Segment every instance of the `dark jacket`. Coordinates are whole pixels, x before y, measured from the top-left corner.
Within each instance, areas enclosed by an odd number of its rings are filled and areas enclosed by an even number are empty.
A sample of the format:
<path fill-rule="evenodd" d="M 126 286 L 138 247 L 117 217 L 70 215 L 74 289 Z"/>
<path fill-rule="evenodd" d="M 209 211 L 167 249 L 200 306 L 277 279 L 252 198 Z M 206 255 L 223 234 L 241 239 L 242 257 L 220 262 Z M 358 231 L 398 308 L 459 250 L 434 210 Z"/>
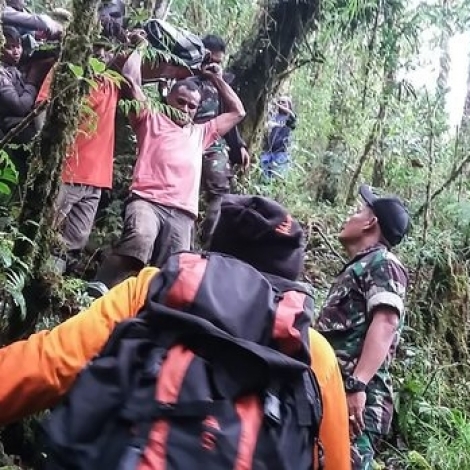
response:
<path fill-rule="evenodd" d="M 271 120 L 270 125 L 270 129 L 264 141 L 263 150 L 266 152 L 279 153 L 284 152 L 288 152 L 291 140 L 292 131 L 296 126 L 296 118 L 295 114 L 290 115 L 278 113 Z"/>
<path fill-rule="evenodd" d="M 1 20 L 4 25 L 15 27 L 19 30 L 21 34 L 28 34 L 37 31 L 41 31 L 47 34 L 48 37 L 53 37 L 62 31 L 62 26 L 47 15 L 43 14 L 34 14 L 25 10 L 19 11 L 10 6 L 6 6 L 1 16 Z"/>
<path fill-rule="evenodd" d="M 38 89 L 32 84 L 26 83 L 21 73 L 17 67 L 0 64 L 0 128 L 5 132 L 13 127 L 33 109 Z"/>

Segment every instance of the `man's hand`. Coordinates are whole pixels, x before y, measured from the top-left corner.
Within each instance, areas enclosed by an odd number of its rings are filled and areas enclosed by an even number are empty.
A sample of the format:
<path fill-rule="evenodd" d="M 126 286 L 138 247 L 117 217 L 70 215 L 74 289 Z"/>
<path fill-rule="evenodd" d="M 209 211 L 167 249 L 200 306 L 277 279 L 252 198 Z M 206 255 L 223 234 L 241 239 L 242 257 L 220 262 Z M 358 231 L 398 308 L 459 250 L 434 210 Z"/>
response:
<path fill-rule="evenodd" d="M 63 26 L 58 22 L 53 19 L 47 15 L 44 14 L 38 15 L 45 24 L 47 28 L 47 32 L 48 36 L 51 40 L 58 39 L 62 37 L 64 30 Z"/>
<path fill-rule="evenodd" d="M 349 413 L 350 432 L 352 436 L 359 436 L 363 431 L 365 426 L 364 419 L 364 414 L 366 399 L 366 392 L 356 392 L 346 394 Z"/>
<path fill-rule="evenodd" d="M 141 29 L 137 29 L 126 33 L 126 34 L 128 42 L 140 48 L 145 48 L 148 44 L 148 42 L 146 38 L 147 36 L 145 31 Z"/>
<path fill-rule="evenodd" d="M 294 114 L 292 110 L 287 107 L 282 105 L 278 103 L 277 105 L 279 110 L 285 113 L 285 114 L 292 115 Z"/>
<path fill-rule="evenodd" d="M 219 64 L 215 63 L 210 63 L 203 66 L 201 72 L 203 76 L 207 78 L 212 80 L 217 78 L 218 79 L 223 79 L 223 72 L 222 68 Z"/>
<path fill-rule="evenodd" d="M 248 171 L 251 161 L 251 157 L 246 148 L 242 147 L 240 150 L 241 160 L 241 166 L 242 170 L 244 173 Z"/>

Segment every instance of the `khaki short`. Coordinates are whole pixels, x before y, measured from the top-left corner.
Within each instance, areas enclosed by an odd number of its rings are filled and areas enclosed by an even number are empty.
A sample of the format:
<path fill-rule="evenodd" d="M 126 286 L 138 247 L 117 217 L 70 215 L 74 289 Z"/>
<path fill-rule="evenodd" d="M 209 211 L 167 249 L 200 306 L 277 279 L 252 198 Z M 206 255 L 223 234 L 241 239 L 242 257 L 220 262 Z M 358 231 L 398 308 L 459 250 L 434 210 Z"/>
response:
<path fill-rule="evenodd" d="M 68 250 L 80 250 L 84 248 L 89 238 L 91 232 L 101 196 L 102 189 L 93 186 L 77 184 L 62 184 L 56 201 L 56 208 L 55 227 L 59 229 L 63 240 Z"/>
<path fill-rule="evenodd" d="M 182 210 L 161 205 L 132 195 L 126 204 L 124 218 L 124 225 L 122 235 L 115 248 L 114 253 L 135 258 L 145 264 L 151 264 L 155 266 L 161 266 L 166 260 L 168 256 L 179 251 L 190 249 L 191 237 L 191 231 L 195 220 L 187 213 Z"/>

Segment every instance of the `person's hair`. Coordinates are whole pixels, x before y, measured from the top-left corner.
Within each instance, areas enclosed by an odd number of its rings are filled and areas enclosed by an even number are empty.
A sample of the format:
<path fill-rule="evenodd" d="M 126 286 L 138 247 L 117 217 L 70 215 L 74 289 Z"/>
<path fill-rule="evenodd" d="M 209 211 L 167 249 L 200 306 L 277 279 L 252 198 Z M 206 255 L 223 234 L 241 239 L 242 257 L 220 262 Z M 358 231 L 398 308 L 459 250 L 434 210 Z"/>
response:
<path fill-rule="evenodd" d="M 175 82 L 170 91 L 172 93 L 177 91 L 181 88 L 185 88 L 192 92 L 196 91 L 200 93 L 200 89 L 197 83 L 189 78 L 179 80 Z"/>
<path fill-rule="evenodd" d="M 224 40 L 224 39 L 217 35 L 211 34 L 205 36 L 202 40 L 202 42 L 205 48 L 212 52 L 220 52 L 225 53 L 226 51 L 226 44 Z"/>
<path fill-rule="evenodd" d="M 292 111 L 293 109 L 293 104 L 292 99 L 290 96 L 284 95 L 282 95 L 278 97 L 276 101 L 277 103 L 281 100 L 285 100 L 287 102 L 288 108 L 289 109 Z"/>
<path fill-rule="evenodd" d="M 19 31 L 14 27 L 10 26 L 3 26 L 3 34 L 6 40 L 16 41 L 20 41 L 21 39 L 21 35 Z"/>

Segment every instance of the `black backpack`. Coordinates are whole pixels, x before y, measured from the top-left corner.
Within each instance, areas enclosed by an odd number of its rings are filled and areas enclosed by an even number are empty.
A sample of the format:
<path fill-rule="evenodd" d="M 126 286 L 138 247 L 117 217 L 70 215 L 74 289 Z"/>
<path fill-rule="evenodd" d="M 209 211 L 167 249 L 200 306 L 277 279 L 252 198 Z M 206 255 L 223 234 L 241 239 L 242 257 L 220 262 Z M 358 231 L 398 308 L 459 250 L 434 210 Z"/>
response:
<path fill-rule="evenodd" d="M 188 68 L 199 68 L 203 62 L 206 56 L 206 50 L 200 38 L 194 34 L 180 28 L 175 27 L 163 20 L 155 19 L 150 19 L 143 25 L 149 42 L 155 49 L 169 53 L 181 60 Z"/>
<path fill-rule="evenodd" d="M 310 296 L 298 285 L 280 278 L 262 274 L 243 262 L 217 254 L 197 254 L 184 252 L 170 257 L 165 265 L 150 283 L 146 304 L 136 318 L 119 323 L 101 353 L 83 370 L 70 392 L 45 422 L 47 469 L 92 470 L 229 470 L 312 470 L 314 449 L 318 444 L 318 433 L 322 410 L 319 387 L 310 366 L 310 354 L 308 344 L 309 310 L 313 304 Z"/>

